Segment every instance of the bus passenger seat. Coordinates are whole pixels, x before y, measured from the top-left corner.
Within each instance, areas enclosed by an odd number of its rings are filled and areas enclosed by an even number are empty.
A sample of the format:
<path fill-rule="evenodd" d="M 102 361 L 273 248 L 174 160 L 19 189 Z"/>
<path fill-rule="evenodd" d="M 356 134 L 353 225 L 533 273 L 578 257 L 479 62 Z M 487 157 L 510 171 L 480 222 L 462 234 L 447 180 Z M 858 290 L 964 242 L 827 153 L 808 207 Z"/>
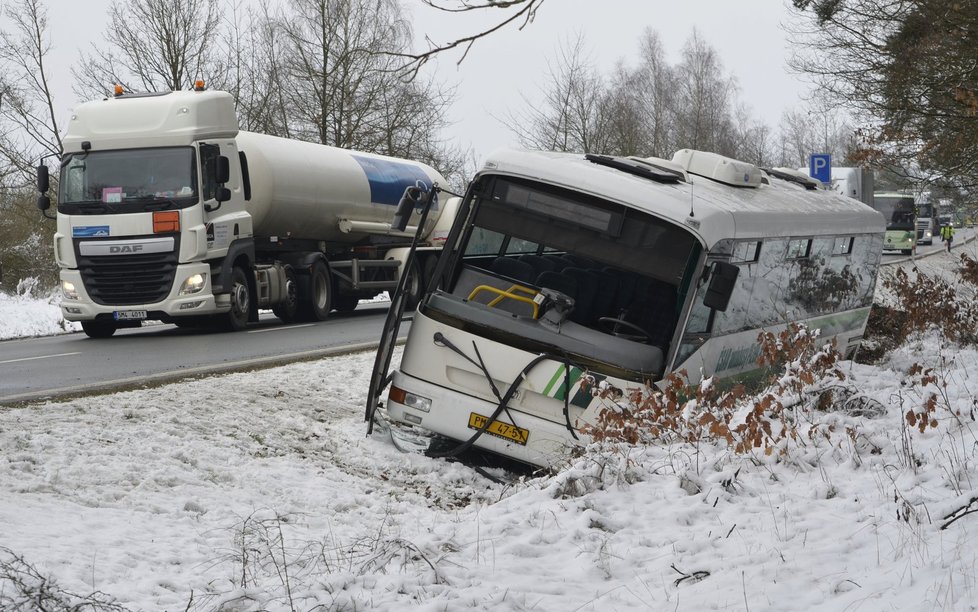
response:
<path fill-rule="evenodd" d="M 541 256 L 528 254 L 519 256 L 519 261 L 529 264 L 535 270 L 535 276 L 537 276 L 543 272 L 547 271 L 554 272 L 554 264 L 550 261 Z"/>
<path fill-rule="evenodd" d="M 523 283 L 532 284 L 536 276 L 533 268 L 530 264 L 507 257 L 498 257 L 491 263 L 491 271 L 495 273 Z"/>

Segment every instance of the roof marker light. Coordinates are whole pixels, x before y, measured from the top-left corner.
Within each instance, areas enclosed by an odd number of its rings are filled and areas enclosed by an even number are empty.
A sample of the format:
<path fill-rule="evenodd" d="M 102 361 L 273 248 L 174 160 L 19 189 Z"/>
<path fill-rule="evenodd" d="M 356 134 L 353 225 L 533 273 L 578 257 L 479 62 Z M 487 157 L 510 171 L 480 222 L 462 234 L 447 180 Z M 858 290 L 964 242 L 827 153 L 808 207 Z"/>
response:
<path fill-rule="evenodd" d="M 204 91 L 205 89 L 205 84 L 204 80 L 200 79 L 199 79 L 195 81 L 194 86 L 194 90 L 197 91 Z"/>
<path fill-rule="evenodd" d="M 122 85 L 118 83 L 114 85 L 114 96 L 118 97 L 123 95 L 124 91 Z"/>

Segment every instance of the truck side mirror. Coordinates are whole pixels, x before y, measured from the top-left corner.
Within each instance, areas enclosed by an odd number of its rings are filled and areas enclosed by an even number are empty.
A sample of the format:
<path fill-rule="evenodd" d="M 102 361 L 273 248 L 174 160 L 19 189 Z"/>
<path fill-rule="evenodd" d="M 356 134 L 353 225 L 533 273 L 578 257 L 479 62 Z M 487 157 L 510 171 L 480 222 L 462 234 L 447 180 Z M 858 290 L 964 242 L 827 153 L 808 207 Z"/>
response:
<path fill-rule="evenodd" d="M 219 204 L 225 201 L 228 201 L 231 197 L 231 192 L 229 188 L 223 187 L 218 187 L 215 192 L 215 199 Z"/>
<path fill-rule="evenodd" d="M 731 296 L 735 287 L 735 282 L 739 274 L 739 267 L 733 264 L 718 261 L 713 263 L 711 270 L 709 284 L 703 300 L 704 305 L 712 309 L 722 312 L 726 310 Z"/>
<path fill-rule="evenodd" d="M 222 185 L 228 182 L 230 177 L 230 168 L 229 159 L 225 156 L 217 156 L 215 171 L 215 182 Z"/>
<path fill-rule="evenodd" d="M 406 188 L 397 206 L 391 225 L 392 229 L 403 232 L 406 228 L 412 212 L 415 208 L 421 204 L 422 198 L 424 193 L 421 187 L 415 186 L 411 186 Z"/>
<path fill-rule="evenodd" d="M 46 193 L 49 189 L 49 171 L 47 166 L 42 164 L 36 167 L 37 185 L 37 189 L 39 193 Z"/>
<path fill-rule="evenodd" d="M 41 212 L 49 210 L 51 204 L 50 199 L 46 194 L 38 195 L 36 206 Z"/>

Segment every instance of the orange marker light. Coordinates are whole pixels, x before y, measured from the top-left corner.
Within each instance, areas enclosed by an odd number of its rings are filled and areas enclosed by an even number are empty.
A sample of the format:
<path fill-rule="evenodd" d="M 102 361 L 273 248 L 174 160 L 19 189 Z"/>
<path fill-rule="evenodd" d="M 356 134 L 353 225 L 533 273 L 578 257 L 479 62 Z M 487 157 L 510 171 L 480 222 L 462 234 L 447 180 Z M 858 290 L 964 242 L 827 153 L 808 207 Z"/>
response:
<path fill-rule="evenodd" d="M 121 84 L 115 84 L 114 87 L 114 95 L 118 97 L 119 96 L 123 95 L 124 92 L 123 87 Z"/>
<path fill-rule="evenodd" d="M 179 211 L 158 211 L 153 213 L 153 233 L 167 233 L 180 231 Z"/>
<path fill-rule="evenodd" d="M 204 80 L 199 79 L 195 81 L 194 87 L 195 91 L 204 91 L 205 89 L 205 84 Z"/>

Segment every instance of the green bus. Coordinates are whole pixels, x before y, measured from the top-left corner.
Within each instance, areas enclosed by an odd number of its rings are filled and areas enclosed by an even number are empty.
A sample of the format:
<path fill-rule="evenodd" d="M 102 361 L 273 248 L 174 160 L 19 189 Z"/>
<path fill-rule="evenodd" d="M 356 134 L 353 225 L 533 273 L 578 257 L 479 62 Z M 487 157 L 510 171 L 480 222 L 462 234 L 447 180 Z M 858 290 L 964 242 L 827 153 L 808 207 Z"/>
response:
<path fill-rule="evenodd" d="M 886 229 L 883 246 L 883 251 L 899 251 L 903 254 L 911 254 L 917 241 L 915 200 L 912 195 L 896 192 L 876 192 L 873 199 L 873 208 L 884 215 L 886 222 Z"/>

